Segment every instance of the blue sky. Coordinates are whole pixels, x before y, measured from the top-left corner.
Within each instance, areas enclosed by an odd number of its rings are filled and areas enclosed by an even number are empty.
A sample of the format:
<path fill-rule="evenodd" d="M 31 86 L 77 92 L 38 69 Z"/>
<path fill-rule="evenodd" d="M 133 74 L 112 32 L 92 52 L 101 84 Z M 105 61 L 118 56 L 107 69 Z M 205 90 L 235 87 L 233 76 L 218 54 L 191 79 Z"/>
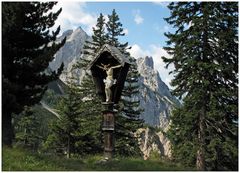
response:
<path fill-rule="evenodd" d="M 127 34 L 119 40 L 123 42 L 128 42 L 133 47 L 130 51 L 131 55 L 137 58 L 147 56 L 152 56 L 154 60 L 154 65 L 155 69 L 159 71 L 160 76 L 165 83 L 169 86 L 169 83 L 173 76 L 168 75 L 169 69 L 168 70 L 164 68 L 165 65 L 162 61 L 161 56 L 170 56 L 162 48 L 166 45 L 165 41 L 168 39 L 164 36 L 164 32 L 173 31 L 172 27 L 162 18 L 169 17 L 170 13 L 167 7 L 168 2 L 88 2 L 66 1 L 59 1 L 55 9 L 62 7 L 63 10 L 58 19 L 55 25 L 61 25 L 62 32 L 68 29 L 75 29 L 80 26 L 90 35 L 92 34 L 92 29 L 96 24 L 96 20 L 101 12 L 107 19 L 107 15 L 111 14 L 114 8 L 119 16 L 120 21 L 123 25 L 124 31 Z M 174 68 L 171 65 L 170 69 Z"/>
<path fill-rule="evenodd" d="M 147 2 L 105 2 L 99 3 L 93 2 L 89 2 L 86 9 L 93 12 L 99 13 L 110 14 L 112 13 L 112 9 L 115 9 L 120 18 L 121 23 L 122 23 L 124 28 L 128 29 L 128 33 L 125 39 L 130 43 L 128 44 L 133 44 L 137 43 L 141 46 L 147 47 L 151 44 L 156 44 L 165 45 L 163 35 L 164 27 L 161 26 L 169 27 L 163 18 L 169 16 L 169 10 L 161 5 L 155 3 Z"/>

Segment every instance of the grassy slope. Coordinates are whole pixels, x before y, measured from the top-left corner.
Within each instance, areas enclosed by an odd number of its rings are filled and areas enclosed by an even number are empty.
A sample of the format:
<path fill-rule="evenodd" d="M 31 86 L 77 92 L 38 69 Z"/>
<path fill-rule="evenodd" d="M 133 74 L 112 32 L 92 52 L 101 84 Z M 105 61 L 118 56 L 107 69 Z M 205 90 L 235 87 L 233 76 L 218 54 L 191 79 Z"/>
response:
<path fill-rule="evenodd" d="M 162 171 L 166 170 L 170 171 L 179 170 L 185 170 L 187 169 L 177 166 L 179 165 L 168 163 L 170 162 L 165 162 L 154 160 L 149 160 L 145 161 L 139 158 L 121 158 L 111 161 L 104 163 L 99 163 L 99 160 L 101 160 L 101 156 L 91 156 L 87 157 L 83 160 L 84 159 L 68 159 L 61 157 L 32 153 L 26 150 L 13 148 L 14 149 L 3 148 L 2 153 L 2 170 L 5 171 L 135 171 L 139 170 L 146 171 Z"/>

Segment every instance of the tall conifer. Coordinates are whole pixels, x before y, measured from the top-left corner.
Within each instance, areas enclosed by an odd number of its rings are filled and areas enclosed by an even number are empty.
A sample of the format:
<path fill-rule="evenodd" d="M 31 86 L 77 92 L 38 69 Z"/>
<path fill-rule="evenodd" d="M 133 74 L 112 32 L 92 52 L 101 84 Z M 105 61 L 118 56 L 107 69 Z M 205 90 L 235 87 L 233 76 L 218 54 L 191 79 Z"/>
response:
<path fill-rule="evenodd" d="M 104 16 L 101 13 L 97 20 L 97 23 L 95 27 L 93 27 L 93 31 L 92 40 L 86 42 L 83 49 L 83 53 L 79 61 L 75 64 L 74 69 L 81 69 L 84 74 L 83 78 L 79 86 L 80 91 L 82 94 L 82 115 L 80 119 L 82 126 L 84 130 L 75 131 L 79 135 L 83 137 L 82 139 L 75 144 L 84 149 L 83 153 L 95 153 L 102 152 L 101 135 L 101 119 L 102 121 L 101 114 L 102 114 L 101 109 L 101 102 L 98 95 L 97 95 L 95 90 L 95 86 L 87 68 L 90 62 L 93 58 L 98 50 L 106 43 L 105 22 Z"/>
<path fill-rule="evenodd" d="M 16 138 L 16 142 L 20 144 L 25 147 L 27 147 L 30 149 L 37 150 L 39 146 L 42 141 L 43 136 L 42 138 L 39 128 L 41 122 L 38 116 L 37 118 L 33 111 L 33 108 L 29 107 L 25 107 L 24 111 L 22 112 L 20 116 L 18 116 L 19 119 L 16 123 L 15 121 Z"/>
<path fill-rule="evenodd" d="M 104 17 L 101 12 L 100 15 L 97 20 L 97 23 L 95 27 L 93 27 L 93 31 L 92 40 L 90 41 L 86 41 L 83 48 L 83 56 L 81 60 L 82 61 L 81 63 L 85 62 L 87 58 L 89 60 L 85 63 L 88 63 L 90 58 L 94 56 L 97 51 L 106 43 L 106 39 L 107 37 L 105 31 L 105 21 Z M 87 64 L 83 64 L 83 68 L 85 65 Z"/>
<path fill-rule="evenodd" d="M 238 158 L 237 153 L 238 103 L 238 86 L 237 88 L 238 79 L 238 2 L 179 2 L 177 3 L 170 3 L 168 7 L 171 12 L 171 16 L 165 20 L 176 28 L 175 33 L 166 33 L 168 46 L 164 49 L 173 56 L 169 58 L 162 57 L 167 64 L 174 64 L 175 68 L 172 72 L 175 77 L 171 84 L 175 87 L 174 91 L 175 95 L 181 97 L 185 95 L 183 107 L 177 110 L 173 115 L 170 133 L 174 146 L 174 152 L 175 158 L 188 164 L 195 163 L 198 170 L 237 170 L 237 162 Z M 185 157 L 189 154 L 189 157 Z"/>
<path fill-rule="evenodd" d="M 62 70 L 63 66 L 56 72 L 52 72 L 46 73 L 45 71 L 50 63 L 53 59 L 56 52 L 63 46 L 65 39 L 59 43 L 55 43 L 56 37 L 60 30 L 60 26 L 50 34 L 49 29 L 54 25 L 57 18 L 61 12 L 61 8 L 55 13 L 50 11 L 57 2 L 2 2 L 2 47 L 2 78 L 3 86 L 2 90 L 3 96 L 3 111 L 2 115 L 3 144 L 6 145 L 11 146 L 13 137 L 12 118 L 12 113 L 18 113 L 22 111 L 25 105 L 31 106 L 37 103 L 41 100 L 42 96 L 46 89 L 49 82 L 57 79 Z"/>
<path fill-rule="evenodd" d="M 98 100 L 93 87 L 92 82 L 89 77 L 84 78 L 80 85 L 75 77 L 72 77 L 67 83 L 67 87 L 66 94 L 63 99 L 59 101 L 57 108 L 59 111 L 60 117 L 57 121 L 52 123 L 50 127 L 51 127 L 52 132 L 49 136 L 47 141 L 45 145 L 47 149 L 52 149 L 56 148 L 61 149 L 62 154 L 66 150 L 67 154 L 68 159 L 72 154 L 79 155 L 94 154 L 98 153 L 102 151 L 101 144 L 101 128 L 100 130 L 101 122 L 101 116 L 100 112 L 101 107 L 95 107 L 100 101 Z"/>
<path fill-rule="evenodd" d="M 111 15 L 108 15 L 109 20 L 106 25 L 107 25 L 107 40 L 108 44 L 114 46 L 120 50 L 124 54 L 129 57 L 131 62 L 133 62 L 129 70 L 125 84 L 122 94 L 121 100 L 121 104 L 122 108 L 119 111 L 119 113 L 116 118 L 116 150 L 117 154 L 126 155 L 130 156 L 133 155 L 140 155 L 140 152 L 137 139 L 134 135 L 134 133 L 137 129 L 141 127 L 143 122 L 139 118 L 141 111 L 139 106 L 140 102 L 137 98 L 139 85 L 138 84 L 139 75 L 137 69 L 136 63 L 133 58 L 129 56 L 129 52 L 127 52 L 128 46 L 127 42 L 123 44 L 119 42 L 119 37 L 125 36 L 120 19 L 114 8 Z"/>
<path fill-rule="evenodd" d="M 71 154 L 77 154 L 79 149 L 76 145 L 76 144 L 81 138 L 80 136 L 76 134 L 76 130 L 77 131 L 83 130 L 80 121 L 79 121 L 82 115 L 82 97 L 83 97 L 79 90 L 79 88 L 75 79 L 73 78 L 72 78 L 68 80 L 67 85 L 68 87 L 66 95 L 60 100 L 58 101 L 57 110 L 59 110 L 59 114 L 62 115 L 56 121 L 52 122 L 51 127 L 50 125 L 52 133 L 48 136 L 48 138 L 46 144 L 47 147 L 50 148 L 61 149 L 63 153 L 65 150 L 67 154 L 67 158 L 71 158 Z"/>
<path fill-rule="evenodd" d="M 125 36 L 124 29 L 122 28 L 122 24 L 118 15 L 115 10 L 114 8 L 111 15 L 108 15 L 108 19 L 109 19 L 107 23 L 106 22 L 107 34 L 107 43 L 111 45 L 112 46 L 116 47 L 123 53 L 127 55 L 129 55 L 130 54 L 126 51 L 128 48 L 128 42 L 127 42 L 123 44 L 119 42 L 119 37 L 121 36 Z"/>
<path fill-rule="evenodd" d="M 140 101 L 138 95 L 140 94 L 139 91 L 139 85 L 138 81 L 140 76 L 137 70 L 137 66 L 135 58 L 131 58 L 132 63 L 130 67 L 128 75 L 126 79 L 124 88 L 122 92 L 121 103 L 119 116 L 116 117 L 116 135 L 117 140 L 116 145 L 116 152 L 121 155 L 128 156 L 141 156 L 141 152 L 139 146 L 137 137 L 135 136 L 135 132 L 140 128 L 143 126 L 143 120 L 139 118 L 142 111 L 144 110 L 140 108 Z"/>

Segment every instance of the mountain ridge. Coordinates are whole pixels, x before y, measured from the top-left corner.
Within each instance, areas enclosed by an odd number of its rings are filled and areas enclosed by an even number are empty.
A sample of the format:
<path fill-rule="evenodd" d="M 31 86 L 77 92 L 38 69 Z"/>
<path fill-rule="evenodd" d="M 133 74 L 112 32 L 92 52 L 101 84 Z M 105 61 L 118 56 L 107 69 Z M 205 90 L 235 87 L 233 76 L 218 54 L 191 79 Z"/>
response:
<path fill-rule="evenodd" d="M 167 128 L 169 122 L 172 109 L 176 106 L 180 104 L 176 98 L 172 96 L 167 85 L 162 81 L 159 74 L 157 70 L 154 69 L 154 64 L 152 56 L 147 56 L 143 58 L 141 57 L 136 60 L 138 70 L 140 74 L 139 82 L 140 86 L 138 99 L 140 100 L 140 104 L 144 111 L 140 116 L 148 125 L 163 128 Z M 91 40 L 91 37 L 87 35 L 85 31 L 80 27 L 75 30 L 68 30 L 64 32 L 58 39 L 62 39 L 67 36 L 66 44 L 56 53 L 54 61 L 50 62 L 50 68 L 55 71 L 60 65 L 63 62 L 65 66 L 64 71 L 59 78 L 65 83 L 70 76 L 70 72 L 73 65 L 78 61 L 81 56 L 83 46 L 86 40 Z M 74 73 L 79 77 L 80 82 L 85 72 L 81 69 Z"/>

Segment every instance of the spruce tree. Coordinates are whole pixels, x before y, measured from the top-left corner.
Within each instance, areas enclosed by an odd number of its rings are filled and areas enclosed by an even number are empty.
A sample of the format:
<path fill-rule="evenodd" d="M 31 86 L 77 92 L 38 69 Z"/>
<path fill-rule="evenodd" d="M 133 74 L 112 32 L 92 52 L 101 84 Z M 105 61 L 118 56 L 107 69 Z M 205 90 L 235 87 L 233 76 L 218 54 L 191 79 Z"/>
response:
<path fill-rule="evenodd" d="M 62 153 L 66 152 L 68 159 L 72 155 L 81 155 L 94 154 L 102 152 L 101 139 L 101 106 L 96 107 L 100 102 L 94 91 L 96 90 L 93 86 L 92 81 L 89 77 L 84 78 L 80 85 L 77 79 L 73 77 L 67 84 L 68 86 L 67 92 L 63 99 L 59 101 L 57 108 L 59 110 L 60 118 L 56 121 L 52 122 L 50 126 L 52 133 L 49 135 L 44 147 L 49 150 L 54 150 L 54 152 L 58 152 Z"/>
<path fill-rule="evenodd" d="M 177 3 L 170 3 L 168 7 L 171 12 L 171 16 L 165 20 L 176 28 L 176 32 L 164 34 L 168 37 L 166 50 L 173 57 L 169 58 L 163 57 L 164 61 L 167 65 L 174 64 L 175 68 L 172 72 L 175 77 L 171 83 L 175 88 L 174 94 L 180 97 L 185 96 L 183 100 L 184 102 L 183 107 L 174 112 L 170 132 L 170 138 L 172 139 L 175 159 L 183 161 L 187 164 L 193 165 L 194 161 L 198 170 L 238 170 L 238 157 L 237 150 L 238 144 L 237 140 L 238 136 L 237 130 L 238 126 L 238 86 L 237 88 L 238 79 L 238 2 L 179 2 Z"/>
<path fill-rule="evenodd" d="M 57 2 L 2 2 L 2 51 L 2 81 L 3 86 L 2 90 L 3 96 L 3 112 L 2 116 L 3 144 L 8 146 L 12 146 L 12 140 L 14 136 L 12 124 L 12 114 L 14 113 L 19 114 L 23 109 L 25 105 L 30 106 L 39 102 L 47 87 L 47 83 L 56 79 L 62 71 L 63 66 L 56 72 L 52 72 L 46 73 L 45 71 L 49 64 L 53 59 L 56 52 L 63 46 L 65 39 L 59 43 L 55 43 L 56 37 L 60 30 L 59 26 L 56 31 L 53 31 L 50 35 L 49 29 L 54 25 L 55 21 L 60 13 L 61 9 L 54 13 L 50 11 Z"/>
<path fill-rule="evenodd" d="M 100 153 L 103 151 L 102 144 L 102 137 L 101 130 L 102 116 L 101 101 L 98 95 L 96 94 L 95 87 L 91 78 L 90 75 L 86 75 L 83 79 L 80 85 L 79 89 L 82 95 L 82 115 L 79 123 L 81 124 L 82 130 L 75 132 L 82 137 L 82 140 L 77 143 L 78 146 L 84 149 L 83 153 L 88 154 L 95 154 Z"/>
<path fill-rule="evenodd" d="M 101 109 L 101 102 L 99 97 L 96 93 L 95 86 L 93 82 L 92 78 L 87 69 L 87 67 L 92 60 L 96 53 L 106 42 L 105 25 L 105 21 L 104 17 L 101 13 L 99 17 L 98 17 L 96 26 L 93 29 L 92 41 L 87 41 L 84 46 L 83 50 L 83 54 L 80 59 L 75 65 L 74 68 L 81 69 L 84 74 L 83 79 L 80 84 L 80 91 L 84 94 L 82 99 L 84 100 L 83 104 L 84 110 L 83 110 L 85 115 L 83 121 L 85 122 L 83 126 L 85 127 L 85 131 L 79 132 L 78 133 L 86 136 L 85 141 L 79 141 L 79 145 L 85 145 L 86 152 L 91 153 L 95 153 L 102 152 L 101 135 L 101 119 L 102 121 L 101 114 L 102 114 Z"/>
<path fill-rule="evenodd" d="M 57 121 L 52 123 L 51 125 L 52 133 L 50 134 L 46 143 L 47 148 L 58 148 L 67 153 L 67 157 L 70 158 L 71 154 L 75 154 L 78 153 L 78 149 L 76 146 L 76 141 L 81 140 L 79 136 L 80 135 L 76 135 L 76 131 L 83 130 L 79 121 L 82 115 L 82 108 L 81 110 L 82 102 L 82 96 L 79 90 L 78 86 L 73 78 L 72 78 L 66 83 L 68 83 L 68 87 L 66 95 L 59 102 L 57 107 L 61 116 L 60 117 Z"/>
<path fill-rule="evenodd" d="M 109 19 L 107 23 L 106 22 L 107 34 L 107 43 L 112 46 L 116 47 L 124 54 L 128 55 L 130 54 L 126 51 L 128 46 L 128 42 L 121 44 L 118 39 L 119 39 L 120 36 L 125 36 L 125 33 L 123 31 L 122 24 L 118 15 L 115 10 L 114 8 L 111 15 L 108 15 L 108 19 Z"/>
<path fill-rule="evenodd" d="M 100 15 L 97 20 L 97 23 L 95 27 L 93 27 L 93 31 L 92 40 L 90 41 L 87 40 L 84 45 L 83 48 L 83 53 L 78 62 L 76 63 L 74 68 L 79 69 L 86 71 L 86 69 L 88 65 L 91 61 L 95 55 L 98 50 L 105 44 L 106 44 L 106 39 L 107 37 L 105 31 L 105 21 L 104 17 L 101 12 Z M 88 73 L 84 73 L 87 74 L 88 76 Z"/>
<path fill-rule="evenodd" d="M 142 111 L 143 111 L 140 107 L 140 101 L 138 96 L 139 94 L 139 84 L 138 82 L 140 74 L 138 73 L 137 68 L 136 59 L 132 58 L 131 57 L 132 63 L 130 67 L 128 75 L 126 79 L 124 88 L 122 92 L 120 113 L 118 114 L 121 116 L 116 116 L 116 135 L 117 140 L 116 145 L 116 153 L 121 155 L 128 156 L 141 156 L 141 153 L 138 142 L 138 138 L 135 136 L 135 132 L 140 128 L 143 127 L 143 120 L 139 118 Z"/>
<path fill-rule="evenodd" d="M 139 85 L 138 84 L 139 75 L 137 69 L 136 63 L 133 58 L 128 55 L 127 48 L 128 44 L 127 42 L 123 44 L 119 42 L 119 37 L 124 36 L 122 25 L 119 18 L 114 8 L 111 15 L 108 15 L 109 20 L 106 25 L 107 25 L 107 40 L 108 44 L 114 46 L 120 50 L 124 55 L 129 56 L 129 60 L 134 63 L 130 67 L 122 94 L 121 103 L 120 103 L 122 107 L 119 113 L 116 117 L 116 132 L 115 130 L 116 138 L 116 153 L 122 155 L 128 156 L 135 155 L 140 155 L 140 152 L 137 139 L 134 135 L 134 133 L 138 128 L 142 127 L 142 120 L 139 119 L 139 116 L 142 110 L 139 106 L 140 102 L 137 98 Z"/>
<path fill-rule="evenodd" d="M 43 136 L 42 138 L 40 131 L 39 130 L 40 123 L 41 123 L 39 118 L 37 117 L 36 116 L 33 111 L 33 108 L 29 107 L 25 107 L 24 111 L 22 112 L 20 116 L 16 117 L 19 118 L 20 118 L 16 123 L 15 121 L 16 138 L 16 142 L 21 145 L 30 149 L 37 150 L 42 141 Z"/>
<path fill-rule="evenodd" d="M 90 56 L 94 56 L 95 54 L 106 42 L 107 37 L 105 31 L 105 21 L 104 17 L 101 12 L 100 15 L 97 20 L 97 23 L 95 27 L 93 27 L 93 30 L 92 41 L 86 41 L 83 48 L 84 51 L 83 52 L 86 57 L 86 55 Z"/>
<path fill-rule="evenodd" d="M 85 105 L 85 113 L 89 115 L 90 120 L 85 122 L 91 122 L 96 125 L 100 125 L 101 109 L 101 103 L 97 96 L 95 91 L 93 82 L 91 79 L 91 77 L 86 70 L 86 68 L 89 63 L 95 55 L 95 54 L 103 45 L 107 43 L 118 48 L 123 54 L 128 55 L 130 54 L 126 51 L 128 43 L 122 44 L 118 41 L 118 36 L 124 36 L 122 25 L 119 21 L 119 18 L 114 9 L 111 15 L 108 16 L 111 22 L 107 22 L 107 33 L 105 33 L 105 21 L 101 13 L 98 19 L 96 27 L 93 28 L 92 42 L 87 42 L 84 47 L 84 53 L 79 62 L 74 67 L 83 69 L 85 74 L 84 79 L 81 83 L 81 90 L 84 91 L 87 101 Z M 127 99 L 125 103 L 126 108 L 117 117 L 117 128 L 116 135 L 117 140 L 116 144 L 117 148 L 116 150 L 118 154 L 128 155 L 139 154 L 138 146 L 137 141 L 133 134 L 142 122 L 138 117 L 139 113 L 138 104 L 139 101 L 134 100 L 136 91 L 136 86 L 138 75 L 137 76 L 136 66 L 130 69 L 133 73 L 128 76 L 129 88 L 128 96 L 123 99 Z M 93 134 L 93 128 L 92 131 L 93 137 L 99 141 L 100 134 L 97 132 L 100 132 L 100 129 Z M 91 123 L 90 125 L 85 127 L 91 127 Z M 99 128 L 98 126 L 94 126 L 97 131 L 96 127 Z M 129 99 L 129 96 L 134 98 Z M 95 147 L 98 148 L 100 151 L 100 147 Z M 133 108 L 130 106 L 136 106 Z M 135 111 L 135 113 L 131 112 Z"/>

